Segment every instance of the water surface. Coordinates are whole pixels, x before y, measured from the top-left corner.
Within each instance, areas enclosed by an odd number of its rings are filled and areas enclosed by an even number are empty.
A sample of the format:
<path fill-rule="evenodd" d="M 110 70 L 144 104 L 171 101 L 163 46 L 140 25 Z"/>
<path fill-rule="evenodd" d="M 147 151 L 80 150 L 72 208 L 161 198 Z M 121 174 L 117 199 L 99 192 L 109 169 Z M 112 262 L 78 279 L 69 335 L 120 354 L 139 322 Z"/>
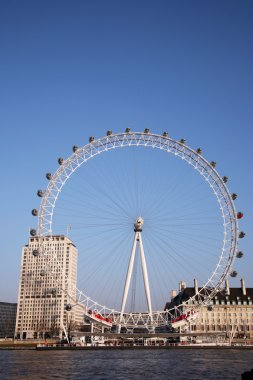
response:
<path fill-rule="evenodd" d="M 93 379 L 97 380 L 136 379 L 185 379 L 194 380 L 203 379 L 207 380 L 212 379 L 219 379 L 226 380 L 241 379 L 241 373 L 250 370 L 253 366 L 253 351 L 220 349 L 199 349 L 189 350 L 185 349 L 147 350 L 130 350 L 100 351 L 38 351 L 32 350 L 28 351 L 0 351 L 0 364 L 1 368 L 0 375 L 0 380 L 13 380 L 62 379 Z"/>

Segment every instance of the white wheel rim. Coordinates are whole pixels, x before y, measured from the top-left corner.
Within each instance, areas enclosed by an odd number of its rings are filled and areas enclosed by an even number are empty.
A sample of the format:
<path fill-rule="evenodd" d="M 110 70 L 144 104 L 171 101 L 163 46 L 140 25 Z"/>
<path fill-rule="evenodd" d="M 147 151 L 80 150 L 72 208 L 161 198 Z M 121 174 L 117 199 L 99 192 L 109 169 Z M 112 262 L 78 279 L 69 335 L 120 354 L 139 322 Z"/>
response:
<path fill-rule="evenodd" d="M 237 249 L 237 245 L 238 229 L 236 211 L 230 194 L 226 185 L 218 173 L 206 159 L 184 144 L 167 137 L 151 133 L 131 132 L 115 134 L 98 139 L 80 148 L 67 159 L 62 164 L 53 175 L 43 195 L 39 213 L 37 234 L 40 239 L 40 249 L 48 263 L 48 267 L 55 279 L 57 280 L 57 276 L 50 266 L 50 260 L 52 260 L 51 252 L 44 250 L 45 241 L 45 237 L 52 236 L 52 232 L 54 210 L 59 194 L 67 181 L 71 176 L 82 165 L 97 155 L 116 148 L 134 146 L 141 146 L 160 149 L 179 157 L 193 167 L 208 183 L 216 198 L 220 208 L 224 226 L 223 239 L 223 244 L 220 256 L 215 269 L 211 274 L 204 286 L 188 302 L 189 305 L 193 305 L 195 300 L 198 305 L 209 302 L 224 286 L 224 282 L 231 271 Z M 175 309 L 164 311 L 155 311 L 151 317 L 148 313 L 125 313 L 123 323 L 127 326 L 136 326 L 139 321 L 142 321 L 144 325 L 162 325 L 175 316 Z M 71 290 L 71 294 L 76 293 L 78 301 L 85 306 L 85 310 L 92 309 L 96 309 L 100 313 L 112 316 L 115 324 L 119 321 L 119 312 L 98 303 L 80 290 L 76 288 Z M 180 314 L 180 304 L 177 310 Z"/>

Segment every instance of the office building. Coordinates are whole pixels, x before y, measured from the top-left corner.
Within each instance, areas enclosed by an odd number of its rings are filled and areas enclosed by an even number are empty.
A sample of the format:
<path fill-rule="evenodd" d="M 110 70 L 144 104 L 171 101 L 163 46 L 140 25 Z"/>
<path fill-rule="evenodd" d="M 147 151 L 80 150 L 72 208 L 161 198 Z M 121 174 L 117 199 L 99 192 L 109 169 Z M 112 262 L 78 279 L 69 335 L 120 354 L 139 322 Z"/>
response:
<path fill-rule="evenodd" d="M 0 338 L 14 338 L 15 329 L 16 317 L 17 307 L 17 303 L 14 303 L 0 302 Z"/>
<path fill-rule="evenodd" d="M 245 280 L 241 279 L 241 286 L 237 288 L 231 288 L 227 280 L 225 292 L 217 293 L 207 306 L 203 306 L 198 309 L 198 316 L 196 320 L 190 324 L 190 328 L 191 332 L 202 333 L 215 333 L 220 332 L 225 333 L 226 338 L 237 339 L 253 340 L 253 288 L 246 288 Z M 173 290 L 171 301 L 166 304 L 165 308 L 169 309 L 175 305 L 179 305 L 193 297 L 200 288 L 198 288 L 197 280 L 194 280 L 194 287 L 186 287 L 185 282 L 180 282 L 178 295 Z M 187 306 L 185 306 L 185 312 L 187 312 Z"/>
<path fill-rule="evenodd" d="M 81 306 L 72 307 L 68 312 L 66 306 L 75 303 L 76 296 L 75 291 L 77 280 L 77 259 L 78 253 L 76 247 L 68 237 L 61 235 L 60 236 L 46 237 L 43 238 L 43 255 L 39 246 L 41 242 L 38 237 L 30 237 L 27 245 L 23 247 L 22 253 L 20 279 L 16 325 L 16 337 L 21 339 L 38 338 L 60 337 L 64 336 L 64 331 L 68 330 L 78 323 L 82 323 L 83 315 Z"/>

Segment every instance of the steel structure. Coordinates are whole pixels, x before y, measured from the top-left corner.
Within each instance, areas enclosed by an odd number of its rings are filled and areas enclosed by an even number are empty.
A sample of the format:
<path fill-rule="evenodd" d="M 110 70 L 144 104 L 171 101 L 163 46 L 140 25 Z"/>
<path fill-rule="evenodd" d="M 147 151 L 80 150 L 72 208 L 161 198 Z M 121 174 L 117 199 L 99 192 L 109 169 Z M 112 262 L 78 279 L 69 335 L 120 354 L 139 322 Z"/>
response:
<path fill-rule="evenodd" d="M 47 266 L 46 270 L 54 277 L 56 281 L 61 264 L 58 264 L 58 269 L 53 270 L 52 261 L 56 262 L 57 258 L 53 256 L 49 249 L 45 250 L 44 241 L 53 234 L 53 217 L 57 199 L 65 184 L 70 178 L 73 173 L 77 171 L 80 166 L 86 163 L 95 156 L 114 149 L 132 146 L 140 146 L 162 150 L 183 160 L 199 173 L 209 185 L 218 202 L 223 220 L 223 244 L 219 259 L 214 270 L 210 275 L 203 287 L 188 301 L 189 312 L 185 319 L 190 320 L 195 310 L 203 304 L 208 304 L 215 294 L 223 289 L 225 280 L 229 274 L 233 276 L 236 272 L 231 270 L 235 257 L 238 257 L 237 244 L 238 237 L 242 237 L 238 231 L 237 215 L 233 201 L 236 197 L 236 193 L 231 195 L 226 185 L 227 177 L 221 177 L 215 169 L 215 162 L 208 162 L 202 155 L 200 149 L 195 150 L 185 145 L 185 140 L 177 141 L 169 137 L 165 131 L 162 135 L 150 133 L 148 129 L 143 132 L 132 132 L 128 129 L 123 133 L 113 134 L 109 130 L 106 136 L 96 140 L 92 136 L 89 143 L 81 148 L 73 147 L 73 154 L 65 160 L 59 159 L 59 168 L 53 175 L 47 174 L 49 184 L 44 192 L 38 190 L 38 195 L 42 200 L 39 212 L 33 209 L 33 215 L 38 216 L 38 225 L 37 230 L 32 230 L 30 234 L 36 234 L 40 239 L 40 254 L 46 258 Z M 93 321 L 107 327 L 114 325 L 125 326 L 129 329 L 142 325 L 151 330 L 155 327 L 168 324 L 183 313 L 183 304 L 169 310 L 156 311 L 152 310 L 147 271 L 141 235 L 141 226 L 144 221 L 139 218 L 135 223 L 135 232 L 133 245 L 122 302 L 121 310 L 117 311 L 96 302 L 81 290 L 77 289 L 71 289 L 72 284 L 68 284 L 68 290 L 72 295 L 74 290 L 78 298 L 72 300 L 73 306 L 76 302 L 83 304 L 85 314 Z M 125 304 L 128 292 L 137 242 L 139 244 L 148 309 L 147 313 L 125 313 Z M 182 321 L 178 326 L 186 322 Z"/>
<path fill-rule="evenodd" d="M 136 251 L 136 245 L 138 244 L 139 246 L 143 276 L 145 291 L 148 309 L 149 314 L 152 322 L 152 312 L 151 299 L 147 268 L 145 256 L 143 246 L 141 234 L 144 222 L 143 218 L 138 217 L 134 224 L 134 230 L 135 234 L 133 244 L 132 250 L 129 263 L 127 275 L 124 290 L 122 301 L 120 316 L 120 324 L 123 319 L 125 308 L 127 298 L 131 279 L 133 268 Z"/>

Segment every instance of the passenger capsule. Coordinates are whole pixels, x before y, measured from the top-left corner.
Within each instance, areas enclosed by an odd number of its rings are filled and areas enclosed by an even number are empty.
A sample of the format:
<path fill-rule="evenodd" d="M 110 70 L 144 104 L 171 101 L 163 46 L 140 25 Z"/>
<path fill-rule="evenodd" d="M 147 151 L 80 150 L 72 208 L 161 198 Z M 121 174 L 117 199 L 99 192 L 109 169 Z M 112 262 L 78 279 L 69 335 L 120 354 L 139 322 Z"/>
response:
<path fill-rule="evenodd" d="M 131 129 L 130 128 L 126 128 L 125 131 L 125 133 L 130 133 L 131 131 Z"/>
<path fill-rule="evenodd" d="M 92 136 L 90 137 L 89 138 L 89 142 L 91 143 L 96 139 Z"/>
<path fill-rule="evenodd" d="M 237 199 L 237 195 L 238 194 L 235 193 L 231 194 L 231 196 L 232 200 L 236 200 Z"/>
<path fill-rule="evenodd" d="M 38 190 L 37 193 L 38 198 L 39 197 L 43 197 L 43 191 L 42 190 Z"/>
<path fill-rule="evenodd" d="M 59 158 L 58 160 L 58 164 L 61 165 L 63 164 L 64 159 L 63 158 Z"/>
<path fill-rule="evenodd" d="M 77 146 L 73 146 L 72 151 L 73 149 L 74 154 L 78 149 L 78 147 Z"/>
<path fill-rule="evenodd" d="M 33 256 L 35 257 L 39 256 L 39 250 L 36 249 L 32 251 Z"/>
<path fill-rule="evenodd" d="M 72 307 L 70 304 L 67 304 L 65 307 L 66 311 L 71 311 Z"/>
<path fill-rule="evenodd" d="M 33 209 L 32 211 L 32 215 L 35 216 L 39 215 L 38 214 L 38 213 L 37 209 Z"/>
<path fill-rule="evenodd" d="M 237 219 L 239 219 L 243 218 L 244 214 L 242 212 L 238 212 L 237 215 Z"/>
<path fill-rule="evenodd" d="M 32 236 L 36 236 L 36 229 L 30 229 L 30 235 Z"/>
<path fill-rule="evenodd" d="M 150 129 L 146 128 L 144 130 L 145 135 L 146 133 L 147 135 L 150 131 Z"/>
<path fill-rule="evenodd" d="M 246 232 L 241 231 L 238 236 L 240 238 L 244 238 L 246 234 L 244 233 Z"/>
<path fill-rule="evenodd" d="M 107 132 L 107 136 L 113 135 L 112 134 L 112 130 L 108 130 Z"/>
<path fill-rule="evenodd" d="M 47 173 L 46 176 L 47 179 L 50 180 L 52 179 L 52 177 L 51 173 Z"/>
<path fill-rule="evenodd" d="M 216 166 L 216 162 L 215 161 L 211 161 L 210 164 L 214 169 Z"/>
<path fill-rule="evenodd" d="M 168 133 L 167 132 L 163 132 L 163 137 L 168 137 Z"/>
<path fill-rule="evenodd" d="M 180 143 L 183 144 L 187 143 L 186 142 L 186 140 L 184 139 L 180 139 Z"/>
<path fill-rule="evenodd" d="M 46 270 L 42 269 L 44 270 L 41 270 L 40 275 L 42 277 L 46 276 L 47 272 L 46 274 Z"/>
<path fill-rule="evenodd" d="M 231 277 L 236 277 L 238 273 L 236 271 L 232 271 L 230 274 Z"/>
<path fill-rule="evenodd" d="M 227 176 L 223 176 L 222 179 L 224 183 L 227 183 L 228 179 L 228 177 Z"/>
<path fill-rule="evenodd" d="M 54 297 L 56 295 L 57 291 L 54 287 L 52 290 L 51 288 L 51 293 Z"/>
<path fill-rule="evenodd" d="M 243 253 L 244 252 L 240 251 L 236 253 L 236 257 L 238 258 L 242 258 L 243 257 Z"/>
<path fill-rule="evenodd" d="M 197 148 L 196 151 L 196 153 L 201 155 L 202 153 L 202 149 L 201 148 Z"/>

